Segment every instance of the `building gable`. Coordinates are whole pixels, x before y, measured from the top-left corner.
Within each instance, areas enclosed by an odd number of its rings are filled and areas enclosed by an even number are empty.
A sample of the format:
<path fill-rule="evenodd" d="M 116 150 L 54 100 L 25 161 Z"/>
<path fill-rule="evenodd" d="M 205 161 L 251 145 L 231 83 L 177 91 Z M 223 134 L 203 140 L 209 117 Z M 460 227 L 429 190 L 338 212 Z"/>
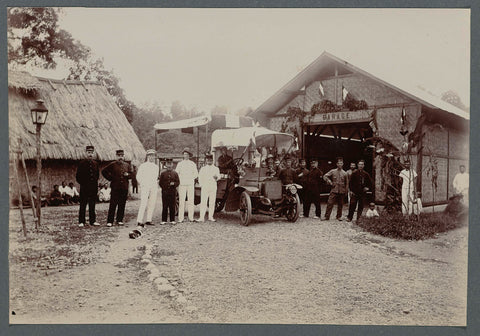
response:
<path fill-rule="evenodd" d="M 289 107 L 298 107 L 305 111 L 310 111 L 313 105 L 327 99 L 337 105 L 342 105 L 343 99 L 343 87 L 357 100 L 365 100 L 369 107 L 379 107 L 395 104 L 411 104 L 413 100 L 398 92 L 361 74 L 352 73 L 338 77 L 330 77 L 320 78 L 311 83 L 295 97 L 275 113 L 277 117 L 285 114 Z"/>

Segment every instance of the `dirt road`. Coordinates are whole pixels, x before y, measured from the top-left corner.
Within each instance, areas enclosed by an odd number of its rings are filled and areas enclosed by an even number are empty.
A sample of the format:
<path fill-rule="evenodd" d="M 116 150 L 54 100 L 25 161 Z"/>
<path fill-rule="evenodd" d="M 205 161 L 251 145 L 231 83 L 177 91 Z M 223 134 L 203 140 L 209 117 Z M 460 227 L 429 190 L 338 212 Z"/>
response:
<path fill-rule="evenodd" d="M 156 225 L 148 228 L 142 238 L 134 240 L 128 238 L 128 232 L 134 225 L 134 216 L 127 217 L 130 227 L 86 228 L 82 230 L 108 231 L 112 238 L 83 248 L 92 262 L 62 269 L 42 270 L 27 262 L 10 262 L 10 288 L 11 323 L 170 323 L 174 322 L 342 324 L 439 325 L 466 325 L 467 252 L 468 228 L 463 227 L 426 241 L 401 241 L 370 235 L 351 223 L 302 219 L 294 224 L 281 219 L 275 222 L 266 217 L 257 216 L 249 227 L 240 226 L 237 214 L 221 213 L 215 222 Z M 18 244 L 11 244 L 10 251 L 11 260 L 16 260 L 20 253 Z M 138 208 L 138 201 L 128 202 L 127 213 L 133 214 Z M 11 228 L 11 240 L 18 232 L 18 226 Z M 80 229 L 72 226 L 72 233 Z"/>

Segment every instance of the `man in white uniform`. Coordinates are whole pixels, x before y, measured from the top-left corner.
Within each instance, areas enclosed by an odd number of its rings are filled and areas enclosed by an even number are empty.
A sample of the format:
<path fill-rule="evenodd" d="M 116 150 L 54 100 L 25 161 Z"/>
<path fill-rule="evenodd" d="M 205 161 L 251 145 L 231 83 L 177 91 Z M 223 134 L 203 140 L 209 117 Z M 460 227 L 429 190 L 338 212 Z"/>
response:
<path fill-rule="evenodd" d="M 188 148 L 185 148 L 182 153 L 183 155 L 183 160 L 178 163 L 176 169 L 175 169 L 179 177 L 180 183 L 178 188 L 179 198 L 178 222 L 182 222 L 184 219 L 184 213 L 185 209 L 186 197 L 188 198 L 188 217 L 190 221 L 194 221 L 194 186 L 195 180 L 198 176 L 198 172 L 195 163 L 190 160 L 191 153 Z"/>
<path fill-rule="evenodd" d="M 137 225 L 144 227 L 144 219 L 145 211 L 147 211 L 145 225 L 152 225 L 152 219 L 158 192 L 159 167 L 155 162 L 156 152 L 153 148 L 146 152 L 146 161 L 140 165 L 137 173 L 136 178 L 140 186 L 141 201 L 137 218 Z"/>
<path fill-rule="evenodd" d="M 455 190 L 456 194 L 460 194 L 464 197 L 462 201 L 467 207 L 469 202 L 468 198 L 469 184 L 469 174 L 467 173 L 464 165 L 460 165 L 459 167 L 460 171 L 455 177 L 453 181 L 453 186 Z"/>
<path fill-rule="evenodd" d="M 205 215 L 207 208 L 207 200 L 208 202 L 208 207 L 209 221 L 215 221 L 213 216 L 215 207 L 217 186 L 217 181 L 220 176 L 220 172 L 219 168 L 213 165 L 213 156 L 210 154 L 206 154 L 206 165 L 201 168 L 199 172 L 198 178 L 201 189 L 200 217 L 199 220 L 200 222 L 204 222 Z"/>
<path fill-rule="evenodd" d="M 414 206 L 413 201 L 416 200 L 415 187 L 417 174 L 414 170 L 410 169 L 410 163 L 408 160 L 405 164 L 405 168 L 399 174 L 403 181 L 402 186 L 402 213 L 405 215 L 414 213 Z"/>

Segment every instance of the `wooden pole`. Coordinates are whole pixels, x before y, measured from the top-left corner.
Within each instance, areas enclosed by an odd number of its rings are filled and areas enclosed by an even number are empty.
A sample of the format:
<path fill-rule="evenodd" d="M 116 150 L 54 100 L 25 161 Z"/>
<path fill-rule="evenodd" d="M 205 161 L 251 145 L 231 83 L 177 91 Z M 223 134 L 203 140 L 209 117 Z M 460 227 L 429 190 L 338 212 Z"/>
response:
<path fill-rule="evenodd" d="M 22 145 L 22 139 L 20 138 L 19 137 L 18 142 L 20 149 L 18 153 L 20 158 L 25 175 L 28 191 L 30 196 L 30 200 L 32 205 L 32 209 L 33 215 L 35 222 L 35 226 L 37 230 L 38 228 L 37 224 L 36 207 L 35 201 L 33 195 L 33 194 L 29 180 L 28 174 L 25 161 L 23 156 Z M 41 207 L 41 199 L 39 203 Z"/>
<path fill-rule="evenodd" d="M 17 166 L 18 162 L 17 158 L 15 158 L 14 163 L 14 169 L 15 177 L 17 182 L 17 186 L 19 199 L 19 206 L 21 218 L 23 232 L 25 237 L 27 236 L 27 232 L 24 214 L 23 209 L 23 201 L 21 193 L 21 184 L 19 178 Z"/>
<path fill-rule="evenodd" d="M 199 169 L 199 138 L 200 128 L 198 127 L 196 127 L 197 131 L 197 169 Z"/>
<path fill-rule="evenodd" d="M 37 154 L 36 158 L 37 170 L 37 200 L 40 204 L 41 205 L 41 172 L 42 167 L 41 162 L 41 124 L 36 124 L 36 134 Z M 37 206 L 37 224 L 39 228 L 41 225 L 41 206 Z"/>

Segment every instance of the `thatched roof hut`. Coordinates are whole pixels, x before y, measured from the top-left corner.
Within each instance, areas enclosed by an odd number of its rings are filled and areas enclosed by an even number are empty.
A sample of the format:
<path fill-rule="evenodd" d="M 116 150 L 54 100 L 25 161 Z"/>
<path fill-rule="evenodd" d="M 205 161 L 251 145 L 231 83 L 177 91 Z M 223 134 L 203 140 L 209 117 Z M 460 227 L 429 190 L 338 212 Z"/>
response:
<path fill-rule="evenodd" d="M 12 151 L 18 148 L 18 139 L 22 139 L 22 148 L 25 159 L 34 159 L 36 155 L 35 125 L 31 121 L 30 110 L 35 104 L 35 99 L 42 99 L 49 111 L 46 124 L 42 128 L 42 144 L 41 153 L 42 159 L 77 160 L 84 158 L 86 145 L 94 145 L 100 161 L 115 160 L 115 149 L 125 149 L 126 160 L 134 160 L 143 161 L 145 154 L 143 146 L 123 113 L 117 106 L 105 87 L 100 82 L 88 81 L 66 81 L 35 77 L 25 72 L 8 71 L 9 98 L 9 130 L 10 154 L 12 159 Z"/>

